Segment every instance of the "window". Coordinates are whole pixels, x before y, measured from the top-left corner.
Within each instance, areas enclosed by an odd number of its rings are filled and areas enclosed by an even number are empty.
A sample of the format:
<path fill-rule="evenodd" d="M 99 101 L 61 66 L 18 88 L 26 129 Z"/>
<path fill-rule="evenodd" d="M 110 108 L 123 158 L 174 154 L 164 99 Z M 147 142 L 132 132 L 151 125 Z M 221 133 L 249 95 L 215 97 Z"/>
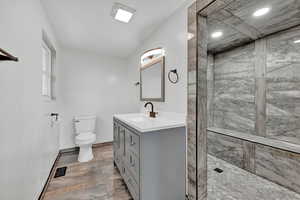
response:
<path fill-rule="evenodd" d="M 55 55 L 55 50 L 47 38 L 46 34 L 44 33 L 43 33 L 42 52 L 42 96 L 52 100 L 53 98 L 53 84 L 54 86 L 53 77 L 53 70 Z"/>
<path fill-rule="evenodd" d="M 48 46 L 43 41 L 42 50 L 43 63 L 42 68 L 42 95 L 47 97 L 51 98 L 51 78 L 52 66 L 51 68 L 52 61 L 51 56 L 51 52 Z"/>

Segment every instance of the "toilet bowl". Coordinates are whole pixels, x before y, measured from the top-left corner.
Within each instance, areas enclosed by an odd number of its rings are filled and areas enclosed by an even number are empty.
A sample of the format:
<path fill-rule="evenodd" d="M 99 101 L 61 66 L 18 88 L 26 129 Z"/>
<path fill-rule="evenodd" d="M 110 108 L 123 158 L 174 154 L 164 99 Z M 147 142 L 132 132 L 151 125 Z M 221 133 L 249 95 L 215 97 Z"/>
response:
<path fill-rule="evenodd" d="M 79 151 L 78 161 L 81 162 L 87 162 L 93 159 L 94 158 L 92 148 L 93 143 L 96 141 L 95 127 L 96 121 L 96 116 L 76 116 L 78 117 L 74 117 L 75 131 L 76 134 L 75 139 L 75 144 L 79 146 L 80 150 Z"/>
<path fill-rule="evenodd" d="M 92 145 L 96 140 L 96 136 L 95 134 L 91 132 L 86 132 L 88 133 L 81 133 L 75 137 L 75 142 L 80 148 L 78 159 L 79 162 L 87 162 L 93 159 L 94 158 L 92 150 Z"/>

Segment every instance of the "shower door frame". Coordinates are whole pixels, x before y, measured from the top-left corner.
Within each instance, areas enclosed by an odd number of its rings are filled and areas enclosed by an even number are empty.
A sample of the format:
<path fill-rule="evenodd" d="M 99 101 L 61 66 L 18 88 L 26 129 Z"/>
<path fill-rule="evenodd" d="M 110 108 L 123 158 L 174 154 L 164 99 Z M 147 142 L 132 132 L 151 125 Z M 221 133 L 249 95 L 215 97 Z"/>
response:
<path fill-rule="evenodd" d="M 188 41 L 188 110 L 187 123 L 188 145 L 187 149 L 188 153 L 187 157 L 188 167 L 187 194 L 189 200 L 207 200 L 207 56 L 208 34 L 206 26 L 206 17 L 199 14 L 202 11 L 212 4 L 216 3 L 216 7 L 220 6 L 216 0 L 196 0 L 188 9 L 188 33 L 192 36 Z"/>
<path fill-rule="evenodd" d="M 207 92 L 207 71 L 208 55 L 207 57 L 208 36 L 206 20 L 208 15 L 215 10 L 223 8 L 236 1 L 234 0 L 197 0 L 188 10 L 188 30 L 189 36 L 194 36 L 188 40 L 188 115 L 187 122 L 188 144 L 188 154 L 187 158 L 188 164 L 188 184 L 187 193 L 190 200 L 207 200 L 207 128 L 208 114 L 207 103 L 208 99 Z M 260 67 L 255 67 L 255 85 L 256 89 L 255 93 L 256 105 L 255 132 L 261 136 L 265 134 L 266 130 L 265 124 L 266 116 L 266 90 L 265 81 L 266 75 L 265 71 L 266 66 L 265 65 L 262 71 Z M 261 38 L 254 39 L 259 51 L 265 51 L 266 43 L 265 37 L 272 35 L 272 33 Z M 280 151 L 283 155 L 287 154 L 291 157 L 298 155 L 299 152 L 292 152 L 288 149 L 284 149 L 274 146 L 270 146 L 275 151 Z M 258 57 L 257 62 L 260 65 L 260 59 L 266 59 L 264 58 Z"/>

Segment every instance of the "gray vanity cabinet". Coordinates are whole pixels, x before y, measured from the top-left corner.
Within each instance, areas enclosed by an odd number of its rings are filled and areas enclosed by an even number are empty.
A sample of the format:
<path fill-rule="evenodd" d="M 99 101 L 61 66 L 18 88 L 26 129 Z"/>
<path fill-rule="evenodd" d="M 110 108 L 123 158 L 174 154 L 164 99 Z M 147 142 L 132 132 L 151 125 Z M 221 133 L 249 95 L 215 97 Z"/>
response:
<path fill-rule="evenodd" d="M 181 200 L 185 198 L 185 127 L 149 132 L 140 132 L 123 122 L 115 118 L 114 119 L 114 162 L 126 184 L 134 200 Z"/>
<path fill-rule="evenodd" d="M 140 161 L 139 158 L 139 154 L 140 136 L 132 132 L 127 128 L 126 128 L 119 123 L 114 121 L 114 162 L 119 170 L 121 175 L 126 183 L 129 190 L 134 200 L 139 200 L 140 187 L 139 186 L 140 181 L 139 166 Z"/>

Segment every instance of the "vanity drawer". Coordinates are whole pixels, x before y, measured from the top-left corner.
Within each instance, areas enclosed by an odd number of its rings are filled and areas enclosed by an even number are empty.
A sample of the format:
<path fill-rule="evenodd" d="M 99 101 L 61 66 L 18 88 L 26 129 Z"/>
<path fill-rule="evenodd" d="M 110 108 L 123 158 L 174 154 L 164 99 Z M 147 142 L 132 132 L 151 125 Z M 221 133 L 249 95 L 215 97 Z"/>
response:
<path fill-rule="evenodd" d="M 139 184 L 139 176 L 140 178 L 139 170 L 140 172 L 139 167 L 139 158 L 137 157 L 136 156 L 132 151 L 128 151 L 127 155 L 126 156 L 126 164 L 130 172 L 131 172 L 134 179 L 137 184 Z"/>
<path fill-rule="evenodd" d="M 128 178 L 131 176 L 128 168 L 127 167 L 127 166 L 125 162 L 121 162 L 121 166 L 119 170 L 122 177 L 125 182 L 127 183 Z"/>
<path fill-rule="evenodd" d="M 139 156 L 140 140 L 140 139 L 139 135 L 136 134 L 132 132 L 127 129 L 126 130 L 126 149 L 129 150 L 133 151 L 136 155 L 138 158 Z"/>
<path fill-rule="evenodd" d="M 113 138 L 114 142 L 113 140 L 114 150 L 117 150 L 120 146 L 119 130 L 119 127 L 117 123 L 114 123 Z"/>
<path fill-rule="evenodd" d="M 113 150 L 113 158 L 116 163 L 117 156 L 117 153 L 115 147 Z"/>
<path fill-rule="evenodd" d="M 120 161 L 122 161 L 119 155 L 118 156 L 118 152 L 113 153 L 115 154 L 115 155 L 114 159 L 115 163 L 120 171 L 121 171 L 121 166 L 122 168 L 121 164 L 122 162 Z"/>
<path fill-rule="evenodd" d="M 125 167 L 126 172 L 127 174 L 125 180 L 126 183 L 129 191 L 132 196 L 134 200 L 139 200 L 139 185 L 137 184 L 133 178 L 131 173 L 129 169 Z"/>
<path fill-rule="evenodd" d="M 126 138 L 125 132 L 125 128 L 123 126 L 119 126 L 119 152 L 120 156 L 125 156 L 125 136 Z"/>
<path fill-rule="evenodd" d="M 122 165 L 122 168 L 120 170 L 121 175 L 126 184 L 127 187 L 134 200 L 138 200 L 139 198 L 139 188 L 135 181 L 133 180 L 132 175 L 130 171 L 126 165 Z"/>

